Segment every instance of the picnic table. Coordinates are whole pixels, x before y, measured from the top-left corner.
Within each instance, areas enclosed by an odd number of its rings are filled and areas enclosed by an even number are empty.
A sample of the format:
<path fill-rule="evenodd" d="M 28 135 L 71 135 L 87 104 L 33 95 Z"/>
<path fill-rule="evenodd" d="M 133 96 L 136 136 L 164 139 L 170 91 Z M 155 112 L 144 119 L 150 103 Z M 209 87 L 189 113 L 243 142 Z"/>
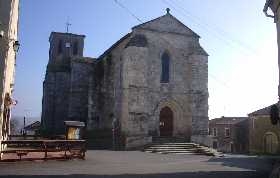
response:
<path fill-rule="evenodd" d="M 16 153 L 20 160 L 22 159 L 22 156 L 24 156 L 31 152 L 42 152 L 45 154 L 44 155 L 43 159 L 47 160 L 48 158 L 48 153 L 51 152 L 64 152 L 64 154 L 63 158 L 72 158 L 76 157 L 78 158 L 85 159 L 86 145 L 86 141 L 84 140 L 55 140 L 43 139 L 40 139 L 36 140 L 5 140 L 0 143 L 3 145 L 5 145 L 5 149 L 1 150 L 1 153 L 5 154 L 12 153 Z M 33 158 L 35 159 L 33 160 L 37 159 L 39 158 Z"/>

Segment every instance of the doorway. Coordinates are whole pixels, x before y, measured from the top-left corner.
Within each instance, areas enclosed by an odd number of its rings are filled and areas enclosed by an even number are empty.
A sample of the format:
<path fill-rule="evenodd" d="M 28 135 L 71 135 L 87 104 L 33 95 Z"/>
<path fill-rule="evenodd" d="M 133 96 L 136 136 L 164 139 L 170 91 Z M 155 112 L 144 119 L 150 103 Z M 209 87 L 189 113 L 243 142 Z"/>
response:
<path fill-rule="evenodd" d="M 277 134 L 271 133 L 273 132 L 269 132 L 265 134 L 264 141 L 265 152 L 270 154 L 274 154 L 277 153 L 278 149 L 278 139 L 276 135 Z"/>
<path fill-rule="evenodd" d="M 168 107 L 165 107 L 161 109 L 160 114 L 160 136 L 169 136 L 169 137 L 173 136 L 173 114 L 172 110 Z"/>

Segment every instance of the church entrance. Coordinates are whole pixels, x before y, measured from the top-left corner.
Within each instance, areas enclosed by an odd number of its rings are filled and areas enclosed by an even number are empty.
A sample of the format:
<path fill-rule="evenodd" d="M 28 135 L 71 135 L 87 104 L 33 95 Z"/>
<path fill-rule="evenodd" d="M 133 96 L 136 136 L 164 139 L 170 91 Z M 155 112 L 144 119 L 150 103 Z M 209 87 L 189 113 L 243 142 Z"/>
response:
<path fill-rule="evenodd" d="M 173 114 L 172 110 L 168 107 L 165 107 L 161 109 L 160 114 L 160 136 L 172 136 L 173 134 Z"/>

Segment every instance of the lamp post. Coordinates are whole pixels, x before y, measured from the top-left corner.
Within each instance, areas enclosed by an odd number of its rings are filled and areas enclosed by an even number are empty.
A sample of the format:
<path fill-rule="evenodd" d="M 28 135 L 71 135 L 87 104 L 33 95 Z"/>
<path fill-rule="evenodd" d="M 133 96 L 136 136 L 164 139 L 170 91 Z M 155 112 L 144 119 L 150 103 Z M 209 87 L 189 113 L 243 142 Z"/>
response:
<path fill-rule="evenodd" d="M 1 38 L 4 40 L 2 41 L 7 41 L 8 44 L 7 45 L 9 49 L 11 42 L 12 44 L 12 46 L 15 53 L 17 53 L 19 51 L 20 45 L 19 41 L 14 39 L 5 38 L 5 37 L 1 37 L 0 40 L 1 40 Z"/>
<path fill-rule="evenodd" d="M 0 38 L 4 37 L 4 32 L 1 27 L 0 29 Z M 0 28 L 2 25 L 2 23 L 0 21 Z"/>
<path fill-rule="evenodd" d="M 30 113 L 31 109 L 24 109 L 24 114 L 25 112 L 23 120 L 23 129 L 22 134 L 25 135 L 26 135 L 26 130 L 25 130 L 27 118 L 29 117 L 29 111 Z"/>
<path fill-rule="evenodd" d="M 0 20 L 0 56 L 2 59 L 1 66 L 0 67 L 2 71 L 6 71 L 7 69 L 7 62 L 8 64 L 11 59 L 10 57 L 9 59 L 9 52 L 11 48 L 14 52 L 14 67 L 16 64 L 16 55 L 19 50 L 20 46 L 20 45 L 19 41 L 15 38 L 11 38 L 5 31 L 5 29 L 3 25 Z M 13 82 L 9 84 L 11 85 L 10 86 L 9 93 L 14 91 L 13 90 L 15 73 L 15 69 L 14 68 L 10 71 L 13 71 L 13 75 L 12 76 L 11 81 L 8 79 L 9 82 Z M 4 80 L 1 82 L 5 83 L 6 77 L 5 79 L 5 74 L 1 74 Z"/>
<path fill-rule="evenodd" d="M 0 38 L 4 37 L 4 31 L 2 30 L 0 30 Z"/>
<path fill-rule="evenodd" d="M 19 41 L 15 40 L 13 44 L 13 48 L 15 52 L 18 52 L 20 45 Z"/>
<path fill-rule="evenodd" d="M 5 33 L 2 27 L 2 23 L 0 21 L 0 40 L 7 41 L 9 47 L 11 42 L 12 42 L 13 49 L 15 53 L 18 52 L 20 45 L 19 41 L 15 39 L 7 37 L 6 35 L 5 37 Z"/>

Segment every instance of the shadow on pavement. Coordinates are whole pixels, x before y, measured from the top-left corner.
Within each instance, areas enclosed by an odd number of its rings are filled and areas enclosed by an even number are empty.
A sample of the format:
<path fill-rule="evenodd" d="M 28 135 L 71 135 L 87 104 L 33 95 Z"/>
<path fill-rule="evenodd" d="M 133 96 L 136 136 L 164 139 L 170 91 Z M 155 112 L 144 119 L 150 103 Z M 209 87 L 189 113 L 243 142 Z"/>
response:
<path fill-rule="evenodd" d="M 69 175 L 56 175 L 40 176 L 36 175 L 32 176 L 23 176 L 25 175 L 19 176 L 7 176 L 6 177 L 12 178 L 18 178 L 22 177 L 27 178 L 33 178 L 37 177 L 44 178 L 110 178 L 142 178 L 146 177 L 151 178 L 178 178 L 182 177 L 187 178 L 268 178 L 270 173 L 266 172 L 245 171 L 214 171 L 212 172 L 197 172 L 189 173 L 191 172 L 185 173 L 180 173 L 160 174 L 143 174 L 133 175 L 129 174 L 125 175 L 75 175 L 77 174 Z M 0 177 L 5 177 L 4 176 L 0 176 Z"/>
<path fill-rule="evenodd" d="M 236 157 L 238 158 L 230 157 L 226 157 L 222 158 L 212 158 L 207 162 L 219 162 L 224 166 L 233 167 L 251 170 L 254 170 L 258 172 L 269 172 L 271 171 L 276 160 L 276 159 L 271 158 L 253 157 Z"/>

